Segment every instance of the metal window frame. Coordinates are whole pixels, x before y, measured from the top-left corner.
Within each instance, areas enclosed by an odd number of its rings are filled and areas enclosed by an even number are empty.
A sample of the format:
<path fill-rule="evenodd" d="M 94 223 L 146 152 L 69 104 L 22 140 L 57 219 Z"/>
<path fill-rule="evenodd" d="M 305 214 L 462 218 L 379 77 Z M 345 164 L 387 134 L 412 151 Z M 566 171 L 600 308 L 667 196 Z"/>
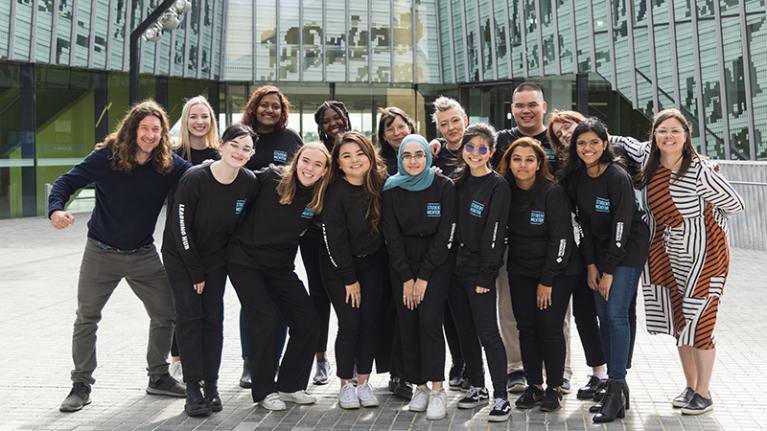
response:
<path fill-rule="evenodd" d="M 598 72 L 596 57 L 596 31 L 594 25 L 594 21 L 593 0 L 587 0 L 589 17 L 589 22 L 591 27 L 590 42 L 590 65 L 589 69 L 594 72 Z"/>
<path fill-rule="evenodd" d="M 545 64 L 545 57 L 543 41 L 543 31 L 542 26 L 543 24 L 541 8 L 541 0 L 535 0 L 536 26 L 536 33 L 538 45 L 539 76 L 543 77 L 546 75 Z"/>
<path fill-rule="evenodd" d="M 113 19 L 112 14 L 113 10 L 112 9 L 113 2 L 108 0 L 107 25 L 107 35 L 105 43 L 105 57 L 106 55 L 105 64 L 105 70 L 109 71 L 111 68 L 111 54 L 110 56 L 112 45 Z"/>
<path fill-rule="evenodd" d="M 132 16 L 133 12 L 132 7 L 133 1 L 126 1 L 126 14 L 124 22 L 124 36 L 123 45 L 122 66 L 121 71 L 129 71 L 130 34 L 130 29 L 132 26 Z"/>
<path fill-rule="evenodd" d="M 493 60 L 492 67 L 494 75 L 494 80 L 499 80 L 499 76 L 497 46 L 497 22 L 495 14 L 495 1 L 499 0 L 488 0 L 491 12 L 489 17 L 490 19 L 489 26 L 490 26 L 489 30 L 491 37 L 491 57 Z"/>
<path fill-rule="evenodd" d="M 630 70 L 630 75 L 632 94 L 632 106 L 635 110 L 639 106 L 638 87 L 636 56 L 636 49 L 634 35 L 634 9 L 633 0 L 626 0 L 628 5 L 627 10 L 628 15 L 627 20 L 627 37 L 629 48 Z M 653 33 L 654 27 L 651 20 L 648 23 L 647 30 L 651 41 L 650 46 L 651 64 L 651 68 L 655 68 L 654 60 L 656 59 Z M 656 92 L 657 82 L 653 80 L 654 93 Z M 645 0 L 645 3 L 651 3 L 653 0 Z"/>
<path fill-rule="evenodd" d="M 395 44 L 394 31 L 394 0 L 389 0 L 389 54 L 390 60 L 389 69 L 390 69 L 388 82 L 391 84 L 394 82 L 394 48 Z"/>
<path fill-rule="evenodd" d="M 570 0 L 569 4 L 571 9 L 570 12 L 571 23 L 573 40 L 572 42 L 573 58 L 573 73 L 578 74 L 580 70 L 579 60 L 578 53 L 578 39 L 576 18 L 575 11 L 575 0 Z"/>
<path fill-rule="evenodd" d="M 439 6 L 439 2 L 438 0 L 434 2 L 435 8 L 435 13 L 437 37 L 437 44 L 438 66 L 440 82 L 443 83 L 446 81 L 444 75 L 442 60 L 442 54 L 443 54 L 441 45 L 442 37 L 442 30 L 440 25 L 441 19 L 441 14 Z"/>
<path fill-rule="evenodd" d="M 618 90 L 617 79 L 617 71 L 615 54 L 614 23 L 615 25 L 612 7 L 612 0 L 605 0 L 605 4 L 607 5 L 607 20 L 609 24 L 608 27 L 608 40 L 609 38 L 608 48 L 610 59 L 610 71 L 609 69 L 611 88 L 614 92 Z"/>
<path fill-rule="evenodd" d="M 56 46 L 57 42 L 58 20 L 58 11 L 60 0 L 53 0 L 53 10 L 51 24 L 51 35 L 49 49 L 49 60 L 50 64 L 56 64 Z M 9 44 L 13 39 L 13 35 L 11 32 L 9 39 Z M 11 25 L 13 25 L 13 20 L 11 20 Z M 11 52 L 9 49 L 9 56 Z"/>
<path fill-rule="evenodd" d="M 693 44 L 692 43 L 693 50 L 695 78 L 696 82 L 695 88 L 698 113 L 698 131 L 700 139 L 701 153 L 705 155 L 707 151 L 706 133 L 705 126 L 706 121 L 705 114 L 705 106 L 702 89 L 702 77 L 700 51 L 700 45 L 698 19 L 698 10 L 696 4 L 691 4 L 691 17 Z"/>
<path fill-rule="evenodd" d="M 646 0 L 648 21 L 648 38 L 650 49 L 650 73 L 652 89 L 653 107 L 653 113 L 657 113 L 659 109 L 658 78 L 656 60 L 655 29 L 653 4 L 653 0 Z M 638 94 L 636 98 L 638 102 Z"/>
<path fill-rule="evenodd" d="M 9 33 L 8 52 L 8 59 L 15 59 L 15 49 L 16 21 L 14 18 L 16 15 L 16 0 L 11 0 L 10 5 Z M 55 15 L 55 9 L 54 12 Z"/>
<path fill-rule="evenodd" d="M 373 36 L 371 31 L 372 25 L 372 0 L 367 0 L 367 10 L 368 14 L 367 25 L 367 33 L 368 37 L 367 46 L 368 56 L 367 54 L 368 64 L 368 73 L 367 82 L 372 84 L 373 70 L 373 49 L 372 45 L 373 41 Z"/>
<path fill-rule="evenodd" d="M 298 74 L 299 82 L 304 82 L 303 65 L 304 41 L 304 0 L 298 0 L 298 13 L 299 35 L 297 59 Z M 300 126 L 299 128 L 302 129 L 302 118 L 299 122 Z M 324 27 L 323 29 L 323 36 L 324 34 Z M 323 62 L 324 64 L 324 57 Z"/>
<path fill-rule="evenodd" d="M 68 64 L 70 67 L 74 65 L 75 55 L 75 49 L 77 33 L 76 34 L 78 15 L 78 5 L 80 0 L 72 0 L 72 16 L 70 26 L 70 30 L 69 39 L 70 47 Z"/>
<path fill-rule="evenodd" d="M 416 51 L 416 36 L 416 27 L 417 23 L 416 16 L 416 8 L 415 1 L 410 1 L 411 9 L 411 41 L 412 65 L 412 83 L 417 83 L 417 73 L 418 67 Z M 426 32 L 426 26 L 424 23 L 424 32 Z"/>
<path fill-rule="evenodd" d="M 257 25 L 256 4 L 257 0 L 251 0 L 252 2 L 251 14 L 252 26 L 251 36 L 252 44 L 252 53 L 251 60 L 252 64 L 251 71 L 251 77 L 250 82 L 255 83 L 257 74 L 257 54 L 256 50 L 258 46 L 257 41 L 257 36 L 258 30 Z"/>
<path fill-rule="evenodd" d="M 216 75 L 214 72 L 214 64 L 213 60 L 214 56 L 214 49 L 218 50 L 219 54 L 223 51 L 223 46 L 216 47 L 215 44 L 217 24 L 217 12 L 216 5 L 220 3 L 217 1 L 213 1 L 211 12 L 211 27 L 210 42 L 209 49 L 210 47 L 209 60 L 209 71 L 207 79 L 212 81 Z M 227 2 L 221 2 L 222 6 Z M 220 67 L 221 63 L 218 63 L 219 67 Z"/>
<path fill-rule="evenodd" d="M 723 134 L 722 138 L 724 141 L 725 159 L 730 160 L 731 158 L 729 116 L 729 105 L 727 95 L 725 65 L 724 61 L 722 27 L 721 5 L 718 1 L 714 1 L 714 22 L 717 27 L 716 36 L 716 52 L 718 60 L 720 89 L 720 101 L 722 114 Z"/>
<path fill-rule="evenodd" d="M 740 28 L 741 36 L 742 54 L 744 74 L 746 101 L 746 115 L 748 123 L 749 157 L 750 160 L 756 160 L 756 148 L 755 125 L 754 121 L 752 93 L 750 59 L 751 61 L 750 48 L 748 41 L 748 30 L 747 15 L 745 5 L 745 1 L 740 1 L 739 6 Z"/>
<path fill-rule="evenodd" d="M 523 63 L 524 79 L 527 79 L 529 76 L 528 53 L 527 46 L 527 33 L 525 17 L 526 16 L 525 9 L 525 0 L 517 0 L 519 16 L 520 16 L 520 29 L 521 45 L 524 49 L 523 50 Z"/>
<path fill-rule="evenodd" d="M 559 29 L 558 8 L 557 4 L 559 0 L 551 0 L 552 8 L 552 12 L 554 24 L 554 32 L 553 36 L 554 44 L 555 66 L 556 65 L 555 69 L 557 76 L 562 74 L 560 46 L 560 42 L 559 37 L 560 33 Z"/>
<path fill-rule="evenodd" d="M 475 30 L 476 32 L 475 43 L 478 55 L 478 81 L 480 82 L 484 81 L 484 54 L 482 34 L 481 25 L 481 16 L 479 0 L 474 0 L 476 8 L 475 21 Z"/>
<path fill-rule="evenodd" d="M 463 36 L 464 57 L 468 60 L 469 56 L 468 47 L 466 17 L 467 17 L 465 4 L 465 0 L 459 0 L 461 11 L 463 12 L 461 15 L 461 23 Z M 468 62 L 469 61 L 464 61 L 464 76 L 465 82 L 470 82 L 470 74 Z"/>
<path fill-rule="evenodd" d="M 191 31 L 192 10 L 185 17 L 185 24 L 184 43 L 183 54 L 182 71 L 181 76 L 185 78 L 188 77 L 188 73 L 189 41 L 189 35 Z"/>
<path fill-rule="evenodd" d="M 451 79 L 450 83 L 457 83 L 457 73 L 455 53 L 455 43 L 453 27 L 453 17 L 452 8 L 453 0 L 442 0 L 446 2 L 448 11 L 448 25 L 449 41 L 451 49 Z"/>
<path fill-rule="evenodd" d="M 96 6 L 97 0 L 91 0 L 90 16 L 91 20 L 89 27 L 89 42 L 87 62 L 88 68 L 94 69 L 94 58 L 95 36 L 95 29 L 94 20 L 96 12 Z"/>
<path fill-rule="evenodd" d="M 681 108 L 681 91 L 679 79 L 678 52 L 677 44 L 676 23 L 675 0 L 668 0 L 669 14 L 669 22 L 670 38 L 672 53 L 671 51 L 672 69 L 672 77 L 674 89 L 675 107 L 677 108 Z"/>
<path fill-rule="evenodd" d="M 32 0 L 31 5 L 31 27 L 30 44 L 28 54 L 29 62 L 36 62 L 35 56 L 36 54 L 36 45 L 37 33 L 35 30 L 37 27 L 37 8 L 38 10 L 37 4 L 40 0 Z M 13 15 L 10 16 L 13 17 Z"/>
<path fill-rule="evenodd" d="M 168 70 L 169 76 L 174 76 L 175 70 L 175 60 L 174 62 L 175 53 L 176 31 L 170 33 L 170 40 L 169 59 Z"/>
<path fill-rule="evenodd" d="M 513 59 L 510 32 L 511 34 L 511 24 L 509 7 L 509 3 L 507 0 L 503 0 L 504 6 L 505 19 L 504 23 L 506 27 L 505 36 L 506 43 L 507 49 L 507 69 L 508 67 L 507 79 L 513 79 Z"/>
<path fill-rule="evenodd" d="M 321 65 L 321 76 L 322 82 L 328 82 L 327 75 L 327 38 L 326 34 L 327 24 L 326 0 L 321 0 L 322 5 L 321 12 L 322 37 L 321 44 L 321 54 L 322 58 Z M 346 10 L 346 0 L 344 2 L 345 17 L 349 15 Z M 348 32 L 344 32 L 345 38 L 348 34 Z M 347 20 L 343 20 L 346 22 Z M 346 68 L 346 62 L 345 65 Z"/>

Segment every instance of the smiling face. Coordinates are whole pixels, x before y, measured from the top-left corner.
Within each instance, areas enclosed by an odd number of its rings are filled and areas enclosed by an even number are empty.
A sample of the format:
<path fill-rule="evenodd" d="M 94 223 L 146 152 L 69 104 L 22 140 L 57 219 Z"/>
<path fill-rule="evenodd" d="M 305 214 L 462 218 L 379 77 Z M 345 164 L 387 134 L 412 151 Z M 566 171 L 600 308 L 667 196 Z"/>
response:
<path fill-rule="evenodd" d="M 577 126 L 577 123 L 572 122 L 564 120 L 560 121 L 556 121 L 551 124 L 551 129 L 559 141 L 562 147 L 566 148 L 569 146 L 573 131 L 574 131 Z"/>
<path fill-rule="evenodd" d="M 528 136 L 534 136 L 544 131 L 544 127 L 543 118 L 547 109 L 547 105 L 540 93 L 536 91 L 520 91 L 514 94 L 512 102 L 512 114 L 519 129 L 522 133 Z"/>
<path fill-rule="evenodd" d="M 475 136 L 464 145 L 462 156 L 467 165 L 472 171 L 486 167 L 494 152 L 495 151 L 483 137 L 479 136 Z"/>
<path fill-rule="evenodd" d="M 357 143 L 352 142 L 342 143 L 339 149 L 338 162 L 339 166 L 349 181 L 360 185 L 364 180 L 365 176 L 370 168 L 371 162 Z"/>
<path fill-rule="evenodd" d="M 279 122 L 282 111 L 282 107 L 278 94 L 271 93 L 263 96 L 259 102 L 256 111 L 257 131 L 264 133 L 268 133 L 273 131 Z"/>
<path fill-rule="evenodd" d="M 678 119 L 671 117 L 658 124 L 654 131 L 654 138 L 660 152 L 664 155 L 677 159 L 682 156 L 683 151 L 687 138 L 687 134 L 682 123 Z"/>
<path fill-rule="evenodd" d="M 301 151 L 296 166 L 296 175 L 300 183 L 305 187 L 311 187 L 321 179 L 328 172 L 328 160 L 326 154 L 319 150 L 314 148 L 308 148 Z"/>
<path fill-rule="evenodd" d="M 249 160 L 254 153 L 254 146 L 252 138 L 250 135 L 246 134 L 233 139 L 222 144 L 219 149 L 222 162 L 233 168 L 238 169 L 244 166 Z"/>
<path fill-rule="evenodd" d="M 599 137 L 594 131 L 588 131 L 579 135 L 576 142 L 576 151 L 579 158 L 586 166 L 590 166 L 598 162 L 606 149 L 607 143 L 601 139 Z"/>
<path fill-rule="evenodd" d="M 425 169 L 426 161 L 426 153 L 422 145 L 417 142 L 408 142 L 403 149 L 402 158 L 403 166 L 408 175 L 415 176 L 419 175 Z"/>
<path fill-rule="evenodd" d="M 343 117 L 340 115 L 333 109 L 328 108 L 324 111 L 322 122 L 322 128 L 324 132 L 328 135 L 328 137 L 334 140 L 338 138 L 342 134 L 346 131 L 345 128 L 345 123 Z"/>
<path fill-rule="evenodd" d="M 137 146 L 136 159 L 138 163 L 143 164 L 150 157 L 152 152 L 160 143 L 162 135 L 162 123 L 160 119 L 153 115 L 147 115 L 138 124 L 136 140 Z"/>
<path fill-rule="evenodd" d="M 398 115 L 395 115 L 394 118 L 389 125 L 384 127 L 384 138 L 391 146 L 395 151 L 398 150 L 403 139 L 409 134 L 413 133 L 406 121 Z"/>
<path fill-rule="evenodd" d="M 537 157 L 535 152 L 531 147 L 517 146 L 512 152 L 510 167 L 512 174 L 520 188 L 526 189 L 528 186 L 533 184 L 535 180 L 537 172 L 540 168 L 540 162 Z"/>
<path fill-rule="evenodd" d="M 187 121 L 187 125 L 190 135 L 199 138 L 204 138 L 210 130 L 212 122 L 211 121 L 211 116 L 209 110 L 203 104 L 199 103 L 192 106 L 189 110 Z"/>
<path fill-rule="evenodd" d="M 446 111 L 441 111 L 437 113 L 437 126 L 440 132 L 447 141 L 451 144 L 459 143 L 463 137 L 467 122 L 467 118 L 455 109 L 450 109 Z"/>

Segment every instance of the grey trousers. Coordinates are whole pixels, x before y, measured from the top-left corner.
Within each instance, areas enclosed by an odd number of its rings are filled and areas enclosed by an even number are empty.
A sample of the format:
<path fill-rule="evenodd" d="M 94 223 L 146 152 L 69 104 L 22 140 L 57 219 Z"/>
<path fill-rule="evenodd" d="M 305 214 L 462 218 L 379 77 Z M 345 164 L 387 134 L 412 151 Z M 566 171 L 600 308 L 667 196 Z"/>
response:
<path fill-rule="evenodd" d="M 103 249 L 98 242 L 88 238 L 80 269 L 77 298 L 77 309 L 72 341 L 72 353 L 74 365 L 71 375 L 72 382 L 95 383 L 92 375 L 97 365 L 96 352 L 96 334 L 102 310 L 119 282 L 124 278 L 136 295 L 142 302 L 150 318 L 149 335 L 147 347 L 147 370 L 150 377 L 160 376 L 168 372 L 167 358 L 169 353 L 175 318 L 172 292 L 164 268 L 154 245 L 147 245 L 132 253 L 123 253 Z"/>

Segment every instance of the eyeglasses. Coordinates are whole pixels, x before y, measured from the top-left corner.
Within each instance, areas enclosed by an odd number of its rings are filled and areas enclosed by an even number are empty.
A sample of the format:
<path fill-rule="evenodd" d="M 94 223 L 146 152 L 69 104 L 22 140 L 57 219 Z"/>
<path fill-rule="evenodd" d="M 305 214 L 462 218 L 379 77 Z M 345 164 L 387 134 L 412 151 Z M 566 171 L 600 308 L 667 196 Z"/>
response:
<path fill-rule="evenodd" d="M 480 155 L 486 155 L 489 151 L 489 147 L 485 145 L 476 145 L 472 143 L 469 143 L 465 144 L 465 150 L 469 153 L 475 153 L 475 149 Z"/>
<path fill-rule="evenodd" d="M 254 150 L 253 148 L 248 146 L 242 147 L 236 143 L 230 142 L 229 144 L 232 149 L 238 152 L 239 152 L 252 155 L 253 153 L 254 155 Z"/>
<path fill-rule="evenodd" d="M 672 129 L 659 129 L 655 131 L 656 135 L 661 136 L 669 136 L 667 135 L 678 136 L 683 135 L 685 131 L 684 129 L 676 128 Z"/>
<path fill-rule="evenodd" d="M 401 156 L 403 157 L 401 157 L 403 161 L 410 161 L 412 160 L 417 161 L 421 161 L 425 159 L 426 158 L 426 154 L 422 152 L 418 152 L 414 154 L 412 154 L 406 153 Z"/>

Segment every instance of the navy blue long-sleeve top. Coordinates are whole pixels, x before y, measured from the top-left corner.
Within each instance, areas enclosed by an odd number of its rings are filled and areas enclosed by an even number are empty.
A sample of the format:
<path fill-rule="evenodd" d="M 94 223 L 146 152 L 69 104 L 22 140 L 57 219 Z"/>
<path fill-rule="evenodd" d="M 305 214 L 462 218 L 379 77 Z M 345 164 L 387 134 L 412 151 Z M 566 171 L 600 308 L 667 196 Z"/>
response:
<path fill-rule="evenodd" d="M 88 237 L 113 247 L 124 250 L 133 250 L 153 242 L 153 234 L 159 213 L 169 192 L 177 183 L 183 174 L 191 165 L 185 160 L 173 153 L 173 169 L 167 174 L 158 173 L 151 161 L 137 166 L 130 172 L 113 171 L 111 164 L 111 148 L 102 148 L 92 152 L 82 161 L 54 182 L 48 201 L 48 217 L 56 210 L 64 210 L 66 204 L 75 192 L 91 183 L 95 184 L 96 194 L 96 204 L 88 224 Z"/>

